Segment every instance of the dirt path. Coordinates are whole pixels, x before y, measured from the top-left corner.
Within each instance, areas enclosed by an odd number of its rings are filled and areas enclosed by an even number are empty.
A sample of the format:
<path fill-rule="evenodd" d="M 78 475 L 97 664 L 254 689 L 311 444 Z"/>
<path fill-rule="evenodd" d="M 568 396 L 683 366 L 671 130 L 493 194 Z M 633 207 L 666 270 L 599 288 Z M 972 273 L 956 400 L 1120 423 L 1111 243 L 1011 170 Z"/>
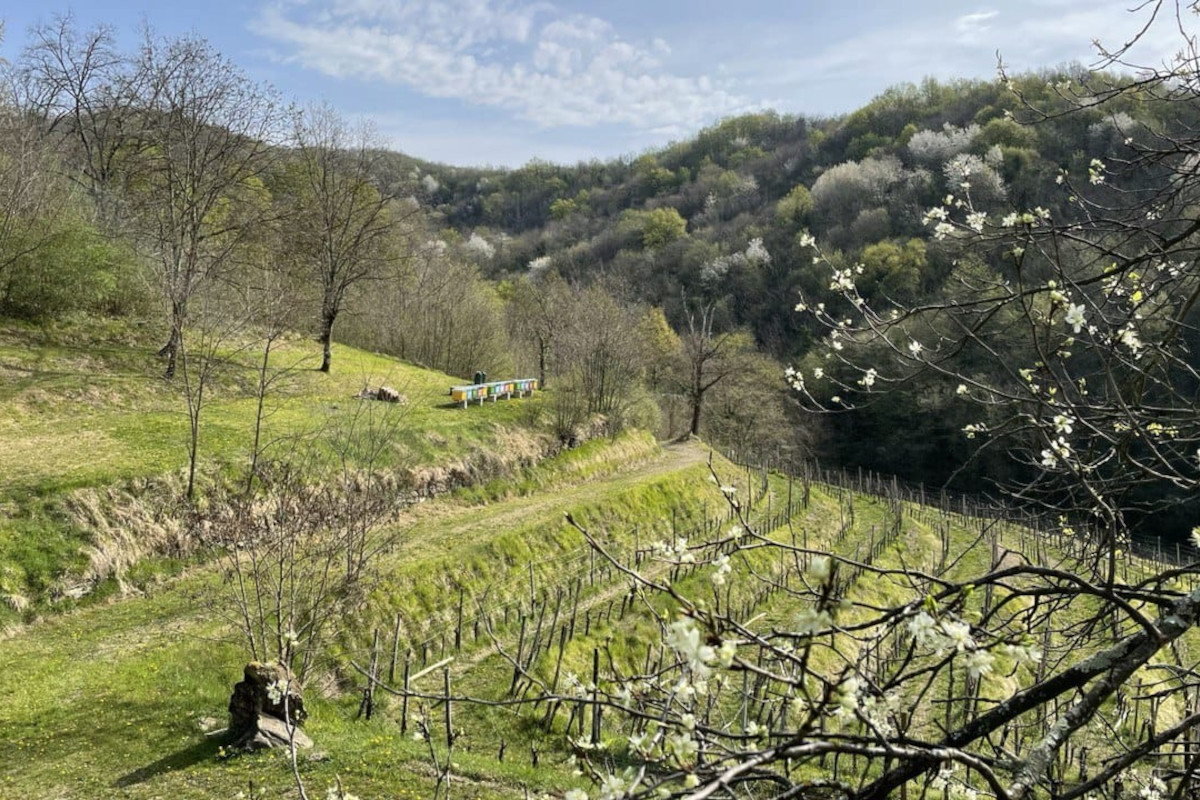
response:
<path fill-rule="evenodd" d="M 400 521 L 404 543 L 401 549 L 406 558 L 443 547 L 447 542 L 521 526 L 538 517 L 547 518 L 553 510 L 596 501 L 613 492 L 634 484 L 645 482 L 707 463 L 710 451 L 698 442 L 685 441 L 664 445 L 656 457 L 628 469 L 619 469 L 610 475 L 549 487 L 526 496 L 507 499 L 485 506 L 457 506 L 433 500 L 413 510 L 410 520 Z"/>

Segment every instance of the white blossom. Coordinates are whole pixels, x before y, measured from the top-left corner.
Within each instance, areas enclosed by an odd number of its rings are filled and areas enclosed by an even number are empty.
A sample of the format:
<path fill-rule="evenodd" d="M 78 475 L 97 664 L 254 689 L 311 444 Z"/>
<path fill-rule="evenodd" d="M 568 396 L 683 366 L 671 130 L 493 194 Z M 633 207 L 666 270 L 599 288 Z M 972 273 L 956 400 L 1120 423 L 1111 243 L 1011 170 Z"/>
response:
<path fill-rule="evenodd" d="M 978 433 L 986 433 L 988 429 L 985 423 L 974 423 L 964 426 L 963 431 L 968 439 L 974 439 Z"/>
<path fill-rule="evenodd" d="M 829 580 L 832 574 L 832 561 L 830 557 L 817 555 L 812 557 L 806 569 L 806 578 L 813 583 L 822 584 Z"/>
<path fill-rule="evenodd" d="M 745 258 L 750 264 L 755 265 L 768 264 L 771 260 L 771 256 L 764 246 L 762 237 L 754 237 L 748 244 L 744 254 Z"/>
<path fill-rule="evenodd" d="M 797 613 L 796 624 L 796 635 L 804 637 L 811 636 L 828 630 L 832 625 L 832 619 L 827 611 L 818 611 L 812 608 L 806 608 Z"/>
<path fill-rule="evenodd" d="M 983 650 L 977 650 L 967 654 L 964 661 L 970 676 L 976 678 L 990 674 L 993 668 L 995 658 L 989 651 Z"/>
<path fill-rule="evenodd" d="M 630 786 L 631 782 L 628 777 L 609 774 L 603 777 L 600 782 L 597 800 L 618 800 L 626 795 L 627 791 Z"/>
<path fill-rule="evenodd" d="M 1012 658 L 1018 666 L 1024 664 L 1036 664 L 1040 662 L 1042 658 L 1042 653 L 1040 649 L 1034 646 L 1028 645 L 1014 645 L 1010 644 L 1004 646 L 1003 650 Z"/>
<path fill-rule="evenodd" d="M 723 586 L 727 581 L 728 577 L 732 570 L 728 554 L 723 554 L 713 562 L 713 572 L 710 577 L 712 583 L 716 586 Z"/>
<path fill-rule="evenodd" d="M 716 654 L 717 664 L 724 668 L 728 668 L 732 665 L 737 652 L 737 645 L 735 641 L 731 639 L 725 639 L 717 649 Z"/>
<path fill-rule="evenodd" d="M 1118 333 L 1118 337 L 1120 342 L 1136 355 L 1137 355 L 1142 348 L 1144 346 L 1132 324 L 1129 324 Z"/>
<path fill-rule="evenodd" d="M 936 620 L 926 612 L 922 611 L 908 620 L 907 625 L 910 636 L 920 645 L 939 648 L 942 637 L 937 627 Z"/>
<path fill-rule="evenodd" d="M 473 232 L 463 246 L 466 251 L 473 256 L 488 260 L 494 256 L 495 252 L 495 247 L 476 232 Z"/>
<path fill-rule="evenodd" d="M 1059 466 L 1060 461 L 1063 462 L 1068 461 L 1072 455 L 1072 450 L 1070 445 L 1063 437 L 1058 437 L 1050 442 L 1049 447 L 1041 451 L 1041 465 L 1048 469 L 1053 469 Z"/>
<path fill-rule="evenodd" d="M 927 224 L 936 221 L 946 221 L 948 214 L 944 207 L 933 207 L 928 210 L 923 217 L 923 221 Z"/>
<path fill-rule="evenodd" d="M 840 716 L 846 716 L 852 714 L 858 708 L 860 683 L 857 677 L 850 675 L 837 686 L 835 699 L 837 706 L 835 713 Z"/>
<path fill-rule="evenodd" d="M 709 665 L 715 658 L 716 654 L 713 648 L 702 643 L 700 631 L 696 627 L 693 621 L 687 618 L 683 618 L 670 625 L 667 632 L 666 641 L 686 662 L 689 669 L 698 679 L 703 680 L 710 676 L 712 671 Z"/>
<path fill-rule="evenodd" d="M 274 704 L 279 704 L 288 693 L 289 683 L 286 678 L 280 678 L 268 684 L 267 689 L 268 698 Z"/>
<path fill-rule="evenodd" d="M 950 645 L 954 647 L 960 653 L 974 648 L 975 644 L 973 639 L 970 634 L 970 627 L 967 623 L 955 620 L 942 622 L 942 627 Z"/>
<path fill-rule="evenodd" d="M 833 277 L 829 287 L 831 291 L 848 292 L 855 292 L 855 285 L 852 270 L 848 268 L 844 270 L 834 270 Z"/>
<path fill-rule="evenodd" d="M 1064 323 L 1071 326 L 1074 333 L 1079 334 L 1086 322 L 1085 310 L 1083 304 L 1070 304 L 1064 317 Z"/>

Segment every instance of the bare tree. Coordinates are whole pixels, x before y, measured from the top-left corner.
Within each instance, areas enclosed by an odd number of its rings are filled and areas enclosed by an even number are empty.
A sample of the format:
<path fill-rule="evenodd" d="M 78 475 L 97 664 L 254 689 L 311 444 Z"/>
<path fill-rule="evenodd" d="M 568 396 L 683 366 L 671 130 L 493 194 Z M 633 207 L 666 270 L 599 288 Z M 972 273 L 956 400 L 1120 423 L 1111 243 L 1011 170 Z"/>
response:
<path fill-rule="evenodd" d="M 314 106 L 294 116 L 293 134 L 296 150 L 298 175 L 292 252 L 302 271 L 313 277 L 321 292 L 319 339 L 323 349 L 320 371 L 328 372 L 331 366 L 333 329 L 351 290 L 361 284 L 383 279 L 399 257 L 397 219 L 391 195 L 379 188 L 375 166 L 382 153 L 369 126 L 352 127 L 328 105 Z"/>
<path fill-rule="evenodd" d="M 537 365 L 539 384 L 542 388 L 547 388 L 547 379 L 562 333 L 567 325 L 567 313 L 566 306 L 569 299 L 569 289 L 556 270 L 536 276 L 531 275 L 515 282 L 508 307 L 508 325 L 511 339 L 527 347 L 532 353 Z"/>
<path fill-rule="evenodd" d="M 125 178 L 130 177 L 129 162 L 141 152 L 145 116 L 137 104 L 143 96 L 146 73 L 138 69 L 136 62 L 118 49 L 112 28 L 102 25 L 80 32 L 69 14 L 55 17 L 52 22 L 36 25 L 31 31 L 31 41 L 22 54 L 18 72 L 22 107 L 41 122 L 45 133 L 61 145 L 66 163 L 72 167 L 64 172 L 85 188 L 106 224 L 115 224 Z"/>
<path fill-rule="evenodd" d="M 369 295 L 358 298 L 360 312 L 347 329 L 348 340 L 369 348 L 386 352 L 431 368 L 466 377 L 481 369 L 495 373 L 504 369 L 509 361 L 502 315 L 503 309 L 494 285 L 482 277 L 477 267 L 458 258 L 442 239 L 433 237 L 415 216 L 405 219 L 406 239 L 420 237 L 425 241 L 408 252 L 399 275 L 387 281 L 372 283 Z"/>
<path fill-rule="evenodd" d="M 746 338 L 731 332 L 714 332 L 714 304 L 710 303 L 698 309 L 690 309 L 687 314 L 687 327 L 681 336 L 682 379 L 680 388 L 688 400 L 691 410 L 690 433 L 697 436 L 700 432 L 703 402 L 708 392 L 740 368 L 736 356 L 738 350 L 746 351 Z"/>
<path fill-rule="evenodd" d="M 644 350 L 638 336 L 638 325 L 643 309 L 624 304 L 601 286 L 596 285 L 574 291 L 564 311 L 567 321 L 562 335 L 560 357 L 562 374 L 569 377 L 569 386 L 563 390 L 579 392 L 588 413 L 611 415 L 627 402 L 642 376 Z"/>
<path fill-rule="evenodd" d="M 198 323 L 191 341 L 180 340 L 178 355 L 182 376 L 182 389 L 189 423 L 187 444 L 188 468 L 185 496 L 188 501 L 194 500 L 201 445 L 202 417 L 219 374 L 229 361 L 248 348 L 250 339 L 242 338 L 252 320 L 246 307 L 247 298 L 238 296 L 234 293 L 223 293 L 218 297 L 209 291 L 192 300 L 200 306 L 192 311 Z"/>
<path fill-rule="evenodd" d="M 340 631 L 341 622 L 363 607 L 376 576 L 378 556 L 393 546 L 397 534 L 383 525 L 403 505 L 397 500 L 387 461 L 404 414 L 403 407 L 366 401 L 309 439 L 310 443 L 259 467 L 257 491 L 214 504 L 200 524 L 223 572 L 223 585 L 210 603 L 216 614 L 231 623 L 254 661 L 274 660 L 291 668 L 302 682 L 326 654 L 325 647 Z M 325 469 L 332 459 L 334 470 Z"/>
<path fill-rule="evenodd" d="M 169 311 L 170 336 L 159 354 L 167 358 L 166 377 L 173 377 L 193 295 L 231 267 L 233 256 L 259 220 L 270 212 L 270 202 L 261 178 L 275 158 L 281 111 L 273 92 L 254 83 L 202 39 L 159 40 L 147 30 L 138 64 L 143 92 L 135 102 L 145 115 L 143 150 L 130 169 L 137 171 L 128 196 L 138 240 L 157 269 Z"/>

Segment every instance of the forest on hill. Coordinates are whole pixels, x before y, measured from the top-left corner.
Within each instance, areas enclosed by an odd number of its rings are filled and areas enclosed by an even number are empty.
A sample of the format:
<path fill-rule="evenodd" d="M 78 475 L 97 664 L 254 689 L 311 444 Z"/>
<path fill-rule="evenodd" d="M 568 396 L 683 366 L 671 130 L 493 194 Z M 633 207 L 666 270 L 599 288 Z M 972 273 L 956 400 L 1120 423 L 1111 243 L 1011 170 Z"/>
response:
<path fill-rule="evenodd" d="M 412 164 L 410 176 L 427 175 L 421 196 L 462 237 L 482 237 L 496 248 L 480 265 L 494 279 L 516 281 L 552 270 L 572 282 L 614 285 L 639 301 L 663 308 L 670 323 L 682 332 L 701 309 L 717 331 L 744 331 L 759 352 L 785 365 L 802 363 L 827 331 L 817 319 L 795 312 L 799 293 L 817 302 L 835 303 L 840 291 L 829 280 L 830 270 L 862 267 L 856 286 L 866 300 L 901 307 L 951 295 L 970 275 L 1012 275 L 1012 261 L 1003 253 L 964 252 L 953 240 L 939 239 L 924 214 L 969 179 L 976 209 L 1001 216 L 1016 209 L 1043 207 L 1057 220 L 1078 219 L 1078 211 L 1060 189 L 1065 176 L 1086 177 L 1097 161 L 1127 163 L 1150 130 L 1192 130 L 1196 112 L 1133 93 L 1078 111 L 1088 73 L 1080 67 L 979 81 L 925 82 L 892 88 L 852 114 L 828 120 L 766 113 L 727 119 L 692 138 L 627 160 L 564 166 L 536 162 L 508 173 Z M 882 404 L 859 407 L 854 414 L 803 420 L 814 453 L 835 463 L 899 474 L 910 480 L 978 492 L 997 474 L 1016 478 L 1015 467 L 1000 454 L 987 456 L 956 472 L 970 450 L 960 431 L 968 423 L 948 381 L 926 374 Z M 817 261 L 809 235 L 827 258 Z M 1148 172 L 1137 178 L 1149 186 L 1156 176 Z M 1113 86 L 1130 80 L 1113 75 Z"/>

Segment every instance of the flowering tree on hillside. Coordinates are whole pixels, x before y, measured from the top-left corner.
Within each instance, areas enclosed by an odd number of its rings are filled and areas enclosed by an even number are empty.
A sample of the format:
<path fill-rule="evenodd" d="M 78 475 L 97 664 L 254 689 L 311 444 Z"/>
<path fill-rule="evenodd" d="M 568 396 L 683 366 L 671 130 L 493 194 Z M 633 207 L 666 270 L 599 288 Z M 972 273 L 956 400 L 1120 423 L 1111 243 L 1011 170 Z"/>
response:
<path fill-rule="evenodd" d="M 854 541 L 854 499 L 843 491 L 836 510 L 846 520 L 831 540 L 809 541 L 809 521 L 782 530 L 755 523 L 748 498 L 725 486 L 734 520 L 709 542 L 663 541 L 650 561 L 628 563 L 587 530 L 592 546 L 616 563 L 663 633 L 661 652 L 636 666 L 613 659 L 611 675 L 580 690 L 607 708 L 616 740 L 581 733 L 574 745 L 596 788 L 581 797 L 979 798 L 1183 798 L 1200 793 L 1200 671 L 1197 654 L 1200 595 L 1195 548 L 1178 565 L 1132 558 L 1129 540 L 1133 518 L 1200 488 L 1199 269 L 1200 55 L 1189 31 L 1195 9 L 1159 2 L 1141 8 L 1153 17 L 1176 14 L 1183 48 L 1163 69 L 1129 64 L 1130 49 L 1104 54 L 1106 68 L 1136 67 L 1137 78 L 1096 72 L 1086 82 L 1054 86 L 1064 113 L 1123 127 L 1117 146 L 1062 168 L 1060 205 L 996 211 L 996 173 L 959 158 L 951 193 L 925 216 L 936 238 L 976 257 L 962 260 L 955 287 L 937 302 L 915 307 L 865 299 L 855 284 L 862 268 L 829 266 L 836 302 L 798 304 L 829 330 L 816 361 L 788 373 L 797 394 L 814 412 L 852 411 L 923 373 L 942 374 L 958 400 L 978 410 L 963 434 L 985 447 L 1003 448 L 1021 465 L 1020 480 L 1002 487 L 1014 501 L 1048 511 L 1053 529 L 1039 533 L 989 520 L 931 520 L 893 494 L 883 500 L 869 541 Z M 1145 103 L 1155 124 L 1131 124 L 1113 110 L 1128 102 Z M 1012 84 L 1025 122 L 1047 113 Z M 816 259 L 825 261 L 817 240 L 804 238 Z"/>

